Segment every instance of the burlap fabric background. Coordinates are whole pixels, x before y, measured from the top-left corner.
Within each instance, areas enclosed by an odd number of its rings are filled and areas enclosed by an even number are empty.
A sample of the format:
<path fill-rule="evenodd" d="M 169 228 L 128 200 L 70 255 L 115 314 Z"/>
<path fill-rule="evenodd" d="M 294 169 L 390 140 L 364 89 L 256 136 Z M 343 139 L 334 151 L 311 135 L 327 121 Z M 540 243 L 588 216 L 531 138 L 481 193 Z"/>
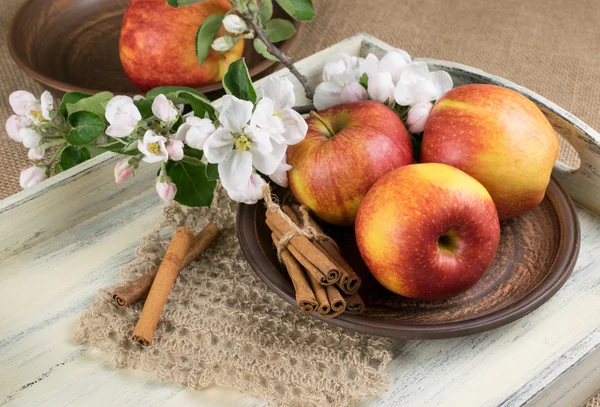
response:
<path fill-rule="evenodd" d="M 600 19 L 599 0 L 315 0 L 317 18 L 305 27 L 291 54 L 296 58 L 302 58 L 361 31 L 370 33 L 389 43 L 404 49 L 414 56 L 443 59 L 467 64 L 501 76 L 534 90 L 571 112 L 596 129 L 600 128 Z M 23 0 L 0 0 L 0 123 L 4 123 L 10 113 L 7 98 L 9 92 L 18 89 L 27 89 L 39 94 L 43 89 L 18 71 L 8 53 L 5 39 L 9 21 Z M 18 178 L 20 170 L 26 163 L 26 152 L 22 147 L 8 138 L 4 131 L 0 131 L 0 199 L 19 191 Z"/>

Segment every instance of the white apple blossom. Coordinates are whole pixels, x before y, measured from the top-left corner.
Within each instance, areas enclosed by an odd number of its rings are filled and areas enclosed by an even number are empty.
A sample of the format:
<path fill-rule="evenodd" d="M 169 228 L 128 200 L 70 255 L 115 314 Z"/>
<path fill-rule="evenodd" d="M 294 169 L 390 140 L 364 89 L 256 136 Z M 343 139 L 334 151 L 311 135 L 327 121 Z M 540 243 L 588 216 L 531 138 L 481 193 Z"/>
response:
<path fill-rule="evenodd" d="M 453 87 L 452 77 L 445 71 L 440 71 L 430 72 L 426 63 L 422 62 L 413 62 L 403 70 L 399 81 L 396 86 L 395 93 L 395 100 L 399 105 L 404 106 L 414 105 L 419 103 L 430 102 L 438 99 Z"/>
<path fill-rule="evenodd" d="M 129 159 L 122 159 L 115 165 L 114 172 L 115 181 L 118 185 L 124 183 L 132 174 L 134 169 L 134 165 L 129 163 Z"/>
<path fill-rule="evenodd" d="M 366 92 L 359 92 L 357 86 L 359 80 L 364 68 L 364 58 L 354 57 L 344 53 L 340 58 L 331 61 L 326 64 L 323 70 L 323 82 L 316 87 L 313 102 L 316 108 L 320 110 L 329 107 L 342 103 L 356 101 L 358 96 L 362 96 L 366 99 Z"/>
<path fill-rule="evenodd" d="M 174 105 L 173 102 L 166 98 L 166 96 L 160 93 L 154 100 L 151 107 L 153 114 L 160 120 L 165 123 L 170 124 L 174 123 L 177 119 L 179 115 L 179 111 L 177 109 Z"/>
<path fill-rule="evenodd" d="M 147 130 L 143 137 L 143 139 L 138 141 L 138 149 L 144 156 L 142 160 L 148 163 L 154 163 L 162 161 L 167 162 L 169 158 L 169 155 L 165 145 L 166 139 L 165 137 L 157 135 L 152 130 Z"/>
<path fill-rule="evenodd" d="M 20 138 L 21 136 L 24 147 L 29 148 L 35 148 L 41 143 L 42 139 L 41 135 L 36 131 L 31 128 L 27 127 L 23 128 L 19 131 Z"/>
<path fill-rule="evenodd" d="M 28 188 L 42 181 L 47 178 L 47 166 L 42 166 L 32 165 L 23 169 L 20 174 L 20 184 L 22 188 Z"/>
<path fill-rule="evenodd" d="M 360 100 L 364 100 L 368 99 L 368 94 L 366 89 L 358 82 L 354 82 L 342 88 L 341 95 L 341 99 L 345 102 L 355 102 Z"/>
<path fill-rule="evenodd" d="M 249 30 L 244 20 L 237 15 L 233 14 L 228 14 L 223 20 L 223 25 L 225 28 L 225 30 L 233 34 L 241 34 Z"/>
<path fill-rule="evenodd" d="M 26 116 L 29 110 L 33 105 L 37 104 L 37 100 L 35 96 L 30 92 L 22 90 L 12 92 L 9 96 L 9 103 L 15 114 L 21 116 Z"/>
<path fill-rule="evenodd" d="M 397 83 L 400 79 L 402 71 L 411 63 L 411 57 L 406 51 L 399 49 L 390 50 L 380 61 L 374 54 L 369 54 L 365 59 L 363 72 L 366 73 L 369 78 L 377 76 L 380 73 L 390 73 L 392 82 Z"/>
<path fill-rule="evenodd" d="M 107 135 L 118 138 L 125 137 L 131 134 L 135 129 L 138 123 L 142 118 L 141 114 L 133 102 L 133 99 L 128 96 L 116 96 L 107 103 L 105 116 L 110 125 L 106 130 Z"/>
<path fill-rule="evenodd" d="M 211 46 L 214 50 L 220 52 L 224 52 L 228 51 L 233 48 L 234 44 L 235 45 L 234 41 L 231 37 L 227 36 L 221 36 L 223 37 L 219 37 L 214 40 Z"/>
<path fill-rule="evenodd" d="M 175 184 L 171 180 L 169 177 L 159 176 L 156 183 L 156 190 L 160 198 L 167 203 L 173 201 L 174 198 L 177 192 L 177 188 Z"/>
<path fill-rule="evenodd" d="M 186 121 L 178 129 L 175 136 L 176 139 L 183 141 L 189 146 L 196 149 L 202 150 L 205 142 L 208 138 L 208 137 L 214 133 L 216 129 L 212 121 L 206 118 L 201 119 L 201 118 L 192 116 L 186 117 Z"/>
<path fill-rule="evenodd" d="M 303 117 L 297 112 L 293 108 L 296 102 L 295 95 L 292 82 L 288 79 L 274 76 L 270 76 L 262 88 L 263 99 L 257 105 L 252 119 L 254 124 L 259 127 L 263 127 L 263 120 L 271 124 L 271 118 L 282 122 L 273 126 L 276 132 L 271 132 L 271 136 L 276 142 L 291 145 L 297 144 L 304 139 L 308 131 L 308 127 Z M 264 100 L 268 100 L 272 101 L 272 108 L 271 117 L 259 117 L 259 106 Z M 267 110 L 271 110 L 271 105 L 269 105 Z"/>
<path fill-rule="evenodd" d="M 51 119 L 50 113 L 54 108 L 54 101 L 52 96 L 50 92 L 48 91 L 44 91 L 41 96 L 40 100 L 41 106 L 41 112 L 44 119 L 49 120 Z"/>
<path fill-rule="evenodd" d="M 204 142 L 204 154 L 209 162 L 218 164 L 218 171 L 223 187 L 228 191 L 239 191 L 245 189 L 253 171 L 253 167 L 265 174 L 269 175 L 275 172 L 285 153 L 287 146 L 271 141 L 270 133 L 263 129 L 249 125 L 252 118 L 253 103 L 244 101 L 227 94 L 223 99 L 223 106 L 219 116 L 220 127 Z"/>
<path fill-rule="evenodd" d="M 287 176 L 288 171 L 292 169 L 291 165 L 287 164 L 285 155 L 283 159 L 278 166 L 276 170 L 273 174 L 269 175 L 269 178 L 278 185 L 282 187 L 288 187 L 288 174 Z"/>
<path fill-rule="evenodd" d="M 184 150 L 183 152 L 184 145 L 183 141 L 175 139 L 172 139 L 167 146 L 167 150 L 169 155 L 170 160 L 179 161 L 183 159 L 184 155 Z"/>
<path fill-rule="evenodd" d="M 395 87 L 392 81 L 392 75 L 388 72 L 381 72 L 374 75 L 368 77 L 368 89 L 367 89 L 370 99 L 378 101 L 387 104 L 394 101 L 394 93 Z"/>
<path fill-rule="evenodd" d="M 409 127 L 409 131 L 415 134 L 423 132 L 425 125 L 427 119 L 433 106 L 431 102 L 425 102 L 413 105 L 410 109 L 406 121 Z"/>
<path fill-rule="evenodd" d="M 23 129 L 28 125 L 29 121 L 26 117 L 17 115 L 16 114 L 10 116 L 6 123 L 5 127 L 8 135 L 12 139 L 17 142 L 22 142 L 23 138 L 20 132 Z"/>
<path fill-rule="evenodd" d="M 42 144 L 41 144 L 36 147 L 29 149 L 28 154 L 28 158 L 31 160 L 35 161 L 42 160 L 44 157 L 46 150 L 44 145 Z"/>
<path fill-rule="evenodd" d="M 242 188 L 238 190 L 227 190 L 228 195 L 232 200 L 248 204 L 254 204 L 263 198 L 262 188 L 266 183 L 260 175 L 253 173 L 248 180 L 247 184 Z"/>

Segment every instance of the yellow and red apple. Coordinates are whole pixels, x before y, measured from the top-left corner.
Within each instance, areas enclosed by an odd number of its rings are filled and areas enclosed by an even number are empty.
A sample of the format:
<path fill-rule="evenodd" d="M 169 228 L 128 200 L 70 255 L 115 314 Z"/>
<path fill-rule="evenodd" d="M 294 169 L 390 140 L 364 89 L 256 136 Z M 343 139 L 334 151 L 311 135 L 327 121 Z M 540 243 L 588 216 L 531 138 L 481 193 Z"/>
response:
<path fill-rule="evenodd" d="M 402 122 L 392 110 L 383 104 L 373 101 L 359 101 L 338 105 L 318 112 L 319 118 L 313 116 L 307 119 L 308 131 L 306 138 L 298 144 L 288 148 L 287 159 L 292 168 L 288 173 L 289 186 L 295 197 L 300 203 L 310 208 L 319 218 L 336 225 L 349 226 L 353 224 L 361 201 L 375 182 L 381 177 L 394 169 L 414 162 L 411 142 L 408 134 Z"/>
<path fill-rule="evenodd" d="M 211 50 L 203 65 L 199 65 L 196 53 L 196 35 L 200 26 L 207 16 L 214 14 L 225 14 L 232 8 L 228 0 L 208 0 L 182 8 L 170 7 L 165 0 L 131 0 L 126 10 L 121 31 L 119 49 L 122 66 L 130 80 L 143 91 L 163 85 L 174 85 L 196 87 L 221 80 L 230 64 L 241 57 L 244 49 L 243 41 L 239 41 L 230 51 L 223 53 Z"/>
<path fill-rule="evenodd" d="M 558 152 L 558 140 L 553 128 L 538 107 L 524 96 L 510 89 L 491 85 L 475 84 L 458 87 L 445 94 L 434 106 L 426 123 L 421 146 L 420 162 L 432 162 L 443 163 L 459 168 L 481 182 L 493 198 L 501 220 L 509 219 L 537 206 L 543 199 Z"/>
<path fill-rule="evenodd" d="M 385 287 L 393 292 L 413 299 L 436 300 L 449 298 L 473 286 L 481 278 L 492 262 L 500 240 L 500 229 L 498 216 L 492 198 L 482 184 L 462 171 L 447 165 L 431 163 L 405 166 L 392 171 L 376 182 L 363 200 L 356 219 L 355 229 L 357 242 L 361 255 L 374 277 Z"/>

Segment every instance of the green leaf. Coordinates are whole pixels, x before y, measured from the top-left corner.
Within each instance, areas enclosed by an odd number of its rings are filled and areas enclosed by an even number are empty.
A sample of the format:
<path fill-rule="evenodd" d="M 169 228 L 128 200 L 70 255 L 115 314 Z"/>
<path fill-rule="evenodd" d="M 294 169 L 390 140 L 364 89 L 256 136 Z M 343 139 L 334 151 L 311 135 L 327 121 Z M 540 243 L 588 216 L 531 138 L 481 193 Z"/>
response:
<path fill-rule="evenodd" d="M 309 21 L 313 19 L 315 15 L 314 9 L 311 0 L 275 0 L 290 16 L 297 20 L 305 21 Z"/>
<path fill-rule="evenodd" d="M 359 79 L 359 84 L 361 85 L 366 89 L 368 89 L 368 75 L 365 73 L 363 73 L 361 77 Z"/>
<path fill-rule="evenodd" d="M 201 160 L 203 155 L 203 151 L 201 150 L 195 149 L 190 147 L 186 145 L 185 147 L 184 145 L 184 156 L 183 161 L 189 164 L 198 166 L 199 165 L 205 165 Z"/>
<path fill-rule="evenodd" d="M 105 114 L 105 109 L 107 104 L 109 100 L 113 98 L 113 93 L 106 91 L 105 92 L 101 92 L 89 97 L 81 99 L 75 103 L 67 103 L 66 107 L 69 116 L 77 112 L 83 111 L 90 112 L 103 118 Z"/>
<path fill-rule="evenodd" d="M 167 4 L 171 6 L 176 8 L 183 7 L 202 2 L 205 0 L 166 0 Z"/>
<path fill-rule="evenodd" d="M 268 52 L 267 47 L 263 41 L 258 38 L 255 38 L 253 42 L 255 50 L 265 58 L 270 60 L 279 61 L 279 59 L 270 53 Z"/>
<path fill-rule="evenodd" d="M 287 20 L 277 18 L 269 21 L 266 25 L 265 29 L 265 33 L 269 41 L 276 43 L 287 39 L 294 35 L 296 31 L 293 23 Z"/>
<path fill-rule="evenodd" d="M 104 120 L 97 114 L 87 111 L 77 111 L 73 113 L 69 113 L 68 122 L 72 127 L 72 128 L 67 135 L 66 140 L 72 145 L 85 145 L 91 143 L 104 133 L 105 125 Z"/>
<path fill-rule="evenodd" d="M 271 19 L 273 12 L 273 7 L 272 0 L 262 0 L 261 5 L 259 9 L 259 16 L 261 20 L 262 23 L 264 24 Z"/>
<path fill-rule="evenodd" d="M 69 104 L 74 104 L 83 99 L 90 97 L 91 95 L 79 92 L 69 92 L 64 95 L 59 108 L 59 113 L 62 117 L 66 119 L 68 115 L 67 106 Z"/>
<path fill-rule="evenodd" d="M 210 181 L 206 176 L 206 172 L 205 165 L 192 165 L 179 160 L 178 162 L 168 169 L 168 174 L 177 187 L 177 193 L 175 197 L 176 201 L 183 205 L 194 207 L 205 206 L 209 206 L 213 199 L 213 193 L 216 186 L 216 181 Z"/>
<path fill-rule="evenodd" d="M 68 146 L 63 150 L 61 154 L 60 165 L 62 170 L 66 170 L 91 158 L 91 156 L 87 148 L 85 147 L 78 148 L 74 146 Z"/>
<path fill-rule="evenodd" d="M 179 96 L 183 101 L 183 103 L 189 104 L 194 112 L 195 117 L 204 118 L 207 113 L 209 117 L 213 121 L 217 119 L 217 113 L 215 109 L 212 105 L 207 99 L 203 98 L 198 98 L 196 95 L 185 92 L 182 92 Z"/>
<path fill-rule="evenodd" d="M 152 102 L 159 94 L 163 94 L 170 100 L 175 104 L 187 103 L 186 101 L 179 96 L 183 93 L 188 93 L 194 95 L 198 98 L 202 99 L 209 103 L 210 103 L 209 99 L 202 93 L 197 90 L 193 88 L 181 86 L 161 86 L 163 87 L 158 87 L 151 90 L 146 94 L 146 98 Z"/>
<path fill-rule="evenodd" d="M 229 94 L 237 97 L 240 99 L 249 101 L 256 104 L 257 97 L 256 92 L 253 86 L 244 58 L 232 62 L 229 67 L 227 72 L 223 78 L 223 84 L 225 91 Z"/>
<path fill-rule="evenodd" d="M 97 145 L 97 147 L 105 151 L 109 151 L 114 152 L 121 154 L 134 156 L 140 153 L 137 147 L 137 143 L 135 140 L 128 143 L 129 144 L 124 144 L 119 141 L 114 139 L 110 139 L 110 142 L 105 144 Z"/>
<path fill-rule="evenodd" d="M 63 169 L 60 164 L 61 163 L 58 163 L 54 165 L 54 175 L 57 175 L 63 171 Z"/>
<path fill-rule="evenodd" d="M 152 116 L 153 116 L 152 107 L 152 103 L 149 99 L 143 98 L 145 99 L 134 100 L 134 104 L 138 109 L 142 117 L 142 119 L 146 119 Z"/>
<path fill-rule="evenodd" d="M 218 168 L 218 164 L 214 164 L 210 163 L 206 165 L 206 176 L 209 181 L 215 181 L 219 179 Z"/>
<path fill-rule="evenodd" d="M 196 52 L 199 64 L 201 67 L 211 50 L 211 46 L 218 34 L 221 27 L 224 16 L 219 14 L 212 14 L 206 18 L 197 31 L 196 40 Z"/>

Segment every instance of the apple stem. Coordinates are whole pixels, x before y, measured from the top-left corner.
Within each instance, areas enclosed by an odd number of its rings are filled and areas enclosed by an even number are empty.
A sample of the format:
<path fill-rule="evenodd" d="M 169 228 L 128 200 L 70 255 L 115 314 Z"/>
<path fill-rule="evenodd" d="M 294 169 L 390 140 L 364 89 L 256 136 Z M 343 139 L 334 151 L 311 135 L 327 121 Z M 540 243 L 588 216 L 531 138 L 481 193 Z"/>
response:
<path fill-rule="evenodd" d="M 314 111 L 310 111 L 309 115 L 313 117 L 321 123 L 327 130 L 330 136 L 330 137 L 327 138 L 331 138 L 334 137 L 336 133 L 333 130 L 318 113 Z"/>
<path fill-rule="evenodd" d="M 256 35 L 266 46 L 268 52 L 280 60 L 283 65 L 296 77 L 303 87 L 307 98 L 312 100 L 314 96 L 314 91 L 308 83 L 307 78 L 299 72 L 289 58 L 272 43 L 268 39 L 264 32 L 258 25 L 252 16 L 251 12 L 247 10 L 243 12 L 239 12 L 240 16 L 252 29 Z"/>

